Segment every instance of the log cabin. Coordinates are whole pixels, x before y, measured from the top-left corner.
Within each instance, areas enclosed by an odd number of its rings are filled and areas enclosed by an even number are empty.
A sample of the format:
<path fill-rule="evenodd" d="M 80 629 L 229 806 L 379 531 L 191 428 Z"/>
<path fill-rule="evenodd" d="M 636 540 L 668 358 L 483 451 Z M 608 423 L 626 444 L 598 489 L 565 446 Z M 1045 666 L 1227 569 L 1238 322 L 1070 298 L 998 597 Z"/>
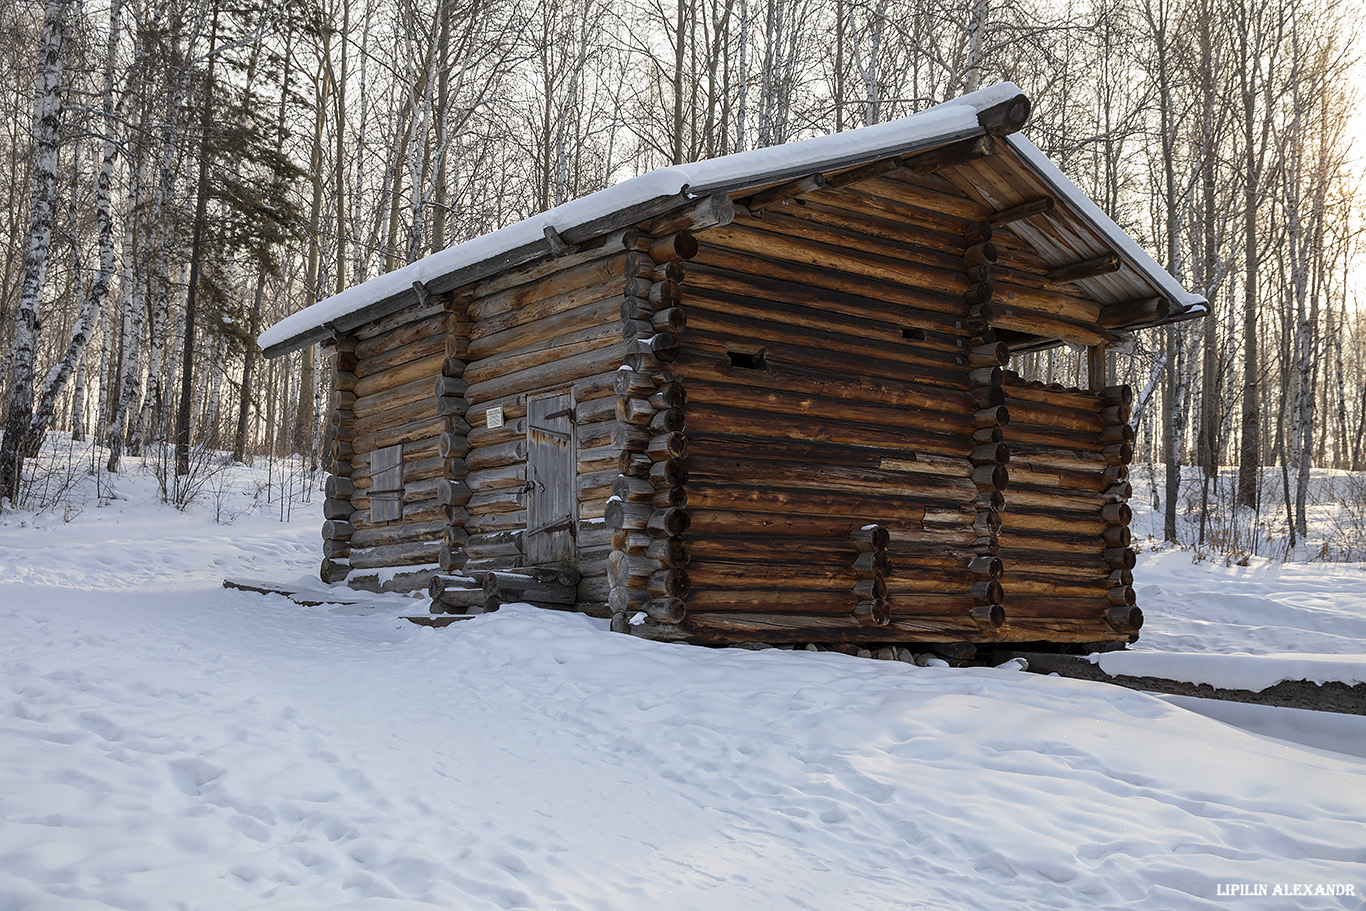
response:
<path fill-rule="evenodd" d="M 1135 601 L 1129 528 L 1130 388 L 1107 382 L 1105 352 L 1135 331 L 1201 315 L 1204 299 L 1184 289 L 1021 134 L 1031 103 L 1014 85 L 1000 84 L 886 124 L 654 171 L 366 281 L 281 321 L 258 340 L 269 357 L 319 342 L 334 353 L 332 474 L 326 485 L 322 578 L 329 583 L 430 591 L 432 613 L 465 614 L 520 600 L 612 618 L 613 628 L 649 638 L 714 644 L 1125 643 L 1135 639 L 1143 617 Z M 1012 355 L 1063 344 L 1086 359 L 1087 388 L 1028 382 L 1009 369 Z"/>

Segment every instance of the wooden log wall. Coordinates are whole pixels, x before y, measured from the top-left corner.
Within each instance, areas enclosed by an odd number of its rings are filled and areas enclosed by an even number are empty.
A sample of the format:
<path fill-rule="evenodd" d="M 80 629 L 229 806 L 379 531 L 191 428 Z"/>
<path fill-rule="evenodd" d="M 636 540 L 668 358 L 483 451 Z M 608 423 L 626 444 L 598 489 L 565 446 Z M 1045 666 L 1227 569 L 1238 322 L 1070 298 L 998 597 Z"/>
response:
<path fill-rule="evenodd" d="M 576 450 L 575 582 L 576 608 L 606 617 L 608 557 L 612 546 L 604 517 L 618 470 L 615 378 L 627 348 L 618 325 L 628 297 L 640 289 L 641 242 L 637 231 L 622 231 L 531 266 L 501 274 L 458 291 L 469 327 L 464 355 L 464 431 L 441 444 L 460 456 L 447 480 L 460 483 L 459 495 L 468 498 L 448 516 L 449 569 L 484 580 L 489 572 L 529 573 L 528 558 L 528 400 L 546 392 L 570 394 Z M 461 613 L 471 607 L 466 597 L 434 598 L 432 609 Z M 512 592 L 506 585 L 495 592 Z"/>
<path fill-rule="evenodd" d="M 627 353 L 614 380 L 616 429 L 612 442 L 618 453 L 617 472 L 604 516 L 612 539 L 607 574 L 613 629 L 627 630 L 631 614 L 643 612 L 656 623 L 674 627 L 683 620 L 691 582 L 688 568 L 692 552 L 686 538 L 691 520 L 686 505 L 688 441 L 684 424 L 686 392 L 669 368 L 681 352 L 677 335 L 687 327 L 687 315 L 680 305 L 686 264 L 697 252 L 697 241 L 687 229 L 662 236 L 642 232 L 637 251 L 628 256 L 628 281 L 619 316 L 620 333 Z"/>
<path fill-rule="evenodd" d="M 1012 453 L 1010 490 L 1006 494 L 998 553 L 1005 569 L 1001 579 L 1007 623 L 999 632 L 1003 639 L 1022 641 L 1129 641 L 1143 623 L 1132 588 L 1134 557 L 1130 545 L 1127 469 L 1132 453 L 1128 387 L 1109 387 L 1098 393 L 1020 380 L 1012 374 L 1004 385 L 1005 403 L 1011 418 L 1003 433 Z"/>
<path fill-rule="evenodd" d="M 326 481 L 323 534 L 323 560 L 320 573 L 321 580 L 329 584 L 345 581 L 350 571 L 351 539 L 355 531 L 352 500 L 356 488 L 352 479 L 354 454 L 356 387 L 356 338 L 348 336 L 335 341 L 334 386 L 330 405 L 333 425 L 332 456 L 334 467 L 333 474 Z"/>
<path fill-rule="evenodd" d="M 968 375 L 973 353 L 967 328 L 968 251 L 989 227 L 938 202 L 941 195 L 975 209 L 943 180 L 906 173 L 904 167 L 858 183 L 828 183 L 788 202 L 766 200 L 761 216 L 741 211 L 732 223 L 702 232 L 681 293 L 688 319 L 670 372 L 686 394 L 686 498 L 691 526 L 685 618 L 676 627 L 653 616 L 635 628 L 646 635 L 700 641 L 938 641 L 972 638 L 982 629 L 973 612 L 992 591 L 978 592 L 978 542 L 996 522 L 978 505 L 980 489 L 1005 484 L 996 462 L 974 464 L 979 407 Z M 886 529 L 887 547 L 877 552 L 862 550 L 855 533 L 869 525 Z M 622 555 L 624 581 L 660 571 Z M 644 609 L 647 602 L 630 600 L 628 587 L 621 596 L 623 609 Z M 665 548 L 641 537 L 634 545 L 662 554 Z M 627 415 L 645 409 L 623 403 Z"/>
<path fill-rule="evenodd" d="M 442 301 L 423 297 L 414 305 L 363 326 L 336 342 L 337 366 L 332 415 L 337 472 L 328 480 L 324 551 L 333 562 L 332 580 L 346 579 L 355 588 L 406 590 L 424 588 L 440 557 L 445 521 L 444 501 L 449 495 L 444 479 L 448 469 L 439 445 L 442 434 L 462 424 L 463 416 L 449 405 L 448 388 L 433 389 L 434 379 L 450 369 L 445 352 L 446 318 Z M 371 508 L 372 457 L 376 451 L 402 445 L 401 508 L 394 517 L 378 518 Z M 348 510 L 343 521 L 341 500 L 331 493 L 346 494 Z M 345 558 L 348 574 L 341 573 L 337 561 Z M 453 382 L 459 384 L 457 363 Z"/>

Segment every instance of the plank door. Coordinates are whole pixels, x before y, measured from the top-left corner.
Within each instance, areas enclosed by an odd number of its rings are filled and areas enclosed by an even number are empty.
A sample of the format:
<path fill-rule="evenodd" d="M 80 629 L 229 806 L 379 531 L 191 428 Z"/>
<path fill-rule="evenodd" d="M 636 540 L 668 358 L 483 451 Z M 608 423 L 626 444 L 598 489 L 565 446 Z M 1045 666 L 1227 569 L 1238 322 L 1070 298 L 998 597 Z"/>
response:
<path fill-rule="evenodd" d="M 402 519 L 404 494 L 403 481 L 403 450 L 402 443 L 371 452 L 370 475 L 370 521 L 377 523 Z"/>
<path fill-rule="evenodd" d="M 559 393 L 529 398 L 527 409 L 528 447 L 527 478 L 528 490 L 525 553 L 528 566 L 576 564 L 576 449 L 574 435 L 574 403 L 571 394 Z"/>

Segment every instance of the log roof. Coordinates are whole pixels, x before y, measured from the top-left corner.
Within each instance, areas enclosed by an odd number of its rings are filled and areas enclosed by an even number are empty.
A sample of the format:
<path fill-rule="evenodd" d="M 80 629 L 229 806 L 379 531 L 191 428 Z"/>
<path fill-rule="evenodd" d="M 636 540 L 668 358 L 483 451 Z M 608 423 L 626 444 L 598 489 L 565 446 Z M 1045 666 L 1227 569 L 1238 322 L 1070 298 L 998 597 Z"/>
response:
<path fill-rule="evenodd" d="M 1187 291 L 1018 131 L 1028 116 L 1029 101 L 1013 83 L 1002 83 L 895 121 L 837 134 L 653 171 L 437 253 L 353 287 L 294 314 L 266 330 L 257 340 L 268 356 L 280 355 L 336 336 L 409 305 L 427 294 L 442 294 L 504 271 L 554 256 L 565 248 L 684 209 L 707 197 L 723 195 L 737 201 L 802 178 L 848 175 L 866 166 L 994 137 L 990 155 L 956 162 L 939 173 L 990 220 L 1025 243 L 1059 283 L 1066 282 L 1103 307 L 1099 324 L 1109 329 L 1128 329 L 1160 324 L 1203 314 L 1204 297 Z M 1057 343 L 1053 338 L 1024 338 L 1025 346 Z"/>

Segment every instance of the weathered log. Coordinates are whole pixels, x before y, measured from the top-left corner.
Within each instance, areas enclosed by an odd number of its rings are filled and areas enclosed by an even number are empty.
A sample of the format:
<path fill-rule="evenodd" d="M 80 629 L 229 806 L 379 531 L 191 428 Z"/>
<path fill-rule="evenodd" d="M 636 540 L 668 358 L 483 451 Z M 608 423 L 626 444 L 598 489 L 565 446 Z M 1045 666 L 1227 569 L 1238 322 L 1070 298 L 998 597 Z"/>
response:
<path fill-rule="evenodd" d="M 888 530 L 883 526 L 875 524 L 869 524 L 854 528 L 849 534 L 849 539 L 856 552 L 879 552 L 886 551 L 891 541 L 891 536 Z"/>
<path fill-rule="evenodd" d="M 683 599 L 675 597 L 649 599 L 640 604 L 639 609 L 643 611 L 652 619 L 663 623 L 678 624 L 682 622 L 686 616 L 686 607 Z"/>
<path fill-rule="evenodd" d="M 1002 627 L 1005 621 L 1005 611 L 999 603 L 977 605 L 969 612 L 968 616 L 980 629 L 993 631 Z"/>
<path fill-rule="evenodd" d="M 994 154 L 996 145 L 994 137 L 989 133 L 982 136 L 961 140 L 929 151 L 916 154 L 904 159 L 905 166 L 919 175 L 931 174 L 944 168 L 968 163 Z"/>
<path fill-rule="evenodd" d="M 651 594 L 658 598 L 682 599 L 686 598 L 691 589 L 691 581 L 687 570 L 680 568 L 665 568 L 654 573 L 648 578 L 647 587 Z"/>
<path fill-rule="evenodd" d="M 523 544 L 523 531 L 515 530 L 469 536 L 463 547 L 468 557 L 473 560 L 484 560 L 493 558 L 520 555 L 524 553 Z"/>
<path fill-rule="evenodd" d="M 504 572 L 489 572 L 483 579 L 483 591 L 486 597 L 505 603 L 517 601 L 566 605 L 575 603 L 577 594 L 575 585 L 537 580 L 533 576 Z"/>
<path fill-rule="evenodd" d="M 1169 299 L 1162 297 L 1154 297 L 1111 304 L 1104 308 L 1098 320 L 1100 325 L 1109 329 L 1127 328 L 1145 323 L 1160 322 L 1167 319 L 1172 314 L 1173 304 Z"/>
<path fill-rule="evenodd" d="M 1069 283 L 1115 272 L 1121 268 L 1121 263 L 1117 255 L 1111 252 L 1105 254 L 1057 268 L 1048 273 L 1048 278 L 1055 283 Z"/>
<path fill-rule="evenodd" d="M 855 619 L 862 625 L 880 627 L 885 626 L 890 622 L 891 616 L 890 608 L 886 599 L 871 599 L 858 602 L 852 612 Z"/>
<path fill-rule="evenodd" d="M 758 216 L 769 206 L 779 205 L 826 187 L 826 178 L 821 174 L 814 174 L 775 186 L 754 195 L 747 201 L 747 208 L 752 215 Z"/>
<path fill-rule="evenodd" d="M 655 510 L 649 504 L 639 503 L 629 503 L 619 500 L 609 500 L 606 507 L 605 516 L 607 525 L 612 528 L 645 529 L 649 524 L 651 516 Z"/>
<path fill-rule="evenodd" d="M 354 510 L 351 499 L 343 499 L 327 498 L 324 503 L 323 513 L 325 518 L 331 520 L 344 520 L 350 518 Z"/>
<path fill-rule="evenodd" d="M 351 522 L 343 520 L 328 520 L 323 523 L 322 530 L 322 537 L 327 540 L 342 540 L 349 539 L 355 532 L 355 527 Z"/>
<path fill-rule="evenodd" d="M 623 476 L 619 476 L 611 483 L 611 495 L 623 501 L 637 503 L 649 503 L 653 499 L 656 487 L 647 480 Z"/>
<path fill-rule="evenodd" d="M 1003 226 L 1052 210 L 1055 204 L 1054 198 L 1050 196 L 1043 196 L 1028 201 L 1022 204 L 1002 210 L 987 216 L 987 221 L 994 226 Z"/>
<path fill-rule="evenodd" d="M 353 568 L 358 569 L 404 566 L 415 566 L 423 564 L 437 564 L 441 543 L 437 541 L 420 541 L 362 549 L 352 548 L 349 560 Z"/>
<path fill-rule="evenodd" d="M 692 546 L 690 542 L 680 537 L 666 537 L 653 539 L 645 551 L 646 556 L 657 562 L 659 566 L 666 568 L 679 568 L 688 564 L 691 560 Z"/>
<path fill-rule="evenodd" d="M 468 608 L 482 606 L 486 600 L 482 586 L 465 576 L 434 574 L 428 584 L 428 596 L 434 601 L 446 608 L 457 608 L 452 612 L 463 613 Z"/>
<path fill-rule="evenodd" d="M 1113 608 L 1105 613 L 1105 622 L 1116 631 L 1123 632 L 1136 632 L 1141 629 L 1144 619 L 1142 610 L 1136 607 L 1120 605 Z"/>
<path fill-rule="evenodd" d="M 887 576 L 891 571 L 890 558 L 885 550 L 878 550 L 859 553 L 852 563 L 853 572 L 860 578 L 866 578 L 878 576 Z"/>

